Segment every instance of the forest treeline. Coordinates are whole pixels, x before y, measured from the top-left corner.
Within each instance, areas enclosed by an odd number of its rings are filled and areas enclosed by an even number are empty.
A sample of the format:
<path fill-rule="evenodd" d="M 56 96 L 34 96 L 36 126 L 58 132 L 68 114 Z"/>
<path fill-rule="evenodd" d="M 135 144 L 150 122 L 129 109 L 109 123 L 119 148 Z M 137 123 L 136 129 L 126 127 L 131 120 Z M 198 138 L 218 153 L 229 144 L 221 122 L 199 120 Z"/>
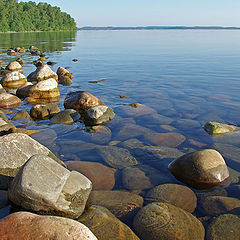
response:
<path fill-rule="evenodd" d="M 41 3 L 37 4 L 31 1 L 27 2 L 19 2 L 16 0 L 0 0 L 0 32 L 17 31 L 15 32 L 30 31 L 49 31 L 72 30 L 77 30 L 76 24 L 74 20 L 70 15 L 66 13 L 61 11 L 59 7 L 54 7 L 47 3 Z"/>

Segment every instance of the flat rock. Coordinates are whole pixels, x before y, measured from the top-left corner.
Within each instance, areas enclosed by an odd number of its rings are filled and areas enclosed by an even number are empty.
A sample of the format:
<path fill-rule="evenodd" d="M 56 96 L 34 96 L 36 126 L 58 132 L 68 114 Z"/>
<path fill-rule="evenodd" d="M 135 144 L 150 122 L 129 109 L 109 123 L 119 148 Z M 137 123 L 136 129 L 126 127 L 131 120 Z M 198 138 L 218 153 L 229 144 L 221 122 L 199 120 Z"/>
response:
<path fill-rule="evenodd" d="M 25 76 L 19 72 L 18 71 L 14 71 L 14 72 L 7 73 L 1 80 L 1 83 L 3 87 L 11 88 L 15 88 L 19 87 L 27 82 L 27 80 Z"/>
<path fill-rule="evenodd" d="M 0 238 L 3 240 L 8 239 L 21 240 L 26 239 L 43 240 L 48 240 L 52 239 L 57 240 L 97 240 L 93 233 L 84 225 L 74 220 L 61 217 L 51 216 L 42 216 L 35 214 L 27 212 L 16 212 L 6 217 L 0 221 Z"/>
<path fill-rule="evenodd" d="M 118 109 L 119 114 L 124 116 L 131 117 L 137 117 L 145 115 L 155 114 L 156 112 L 157 111 L 145 105 L 141 104 L 137 106 L 139 107 L 133 107 L 126 105 L 125 105 Z"/>
<path fill-rule="evenodd" d="M 199 189 L 208 189 L 219 185 L 223 182 L 229 178 L 229 172 L 225 162 L 223 158 L 220 153 L 213 149 L 204 149 L 184 155 L 171 162 L 168 167 L 171 173 L 179 180 L 183 182 L 192 187 Z"/>
<path fill-rule="evenodd" d="M 137 160 L 132 156 L 130 152 L 126 149 L 113 146 L 103 146 L 97 148 L 98 152 L 101 156 L 104 162 L 105 162 L 111 167 L 119 169 L 126 167 L 132 166 L 138 164 Z"/>
<path fill-rule="evenodd" d="M 239 230 L 240 226 L 240 219 L 238 216 L 230 214 L 223 214 L 225 215 L 221 215 L 214 219 L 213 220 L 209 225 L 206 232 L 206 240 L 225 240 L 229 239 L 235 240 L 240 239 L 240 234 Z"/>
<path fill-rule="evenodd" d="M 76 110 L 72 109 L 66 109 L 62 111 L 57 113 L 50 119 L 51 123 L 56 124 L 72 124 L 80 119 L 80 115 Z"/>
<path fill-rule="evenodd" d="M 112 168 L 110 168 L 100 163 L 96 162 L 76 161 L 69 161 L 65 163 L 67 167 L 71 172 L 73 170 L 81 173 L 91 180 L 91 181 L 93 185 L 93 190 L 110 190 L 114 187 L 115 183 L 115 174 L 116 170 Z"/>
<path fill-rule="evenodd" d="M 99 240 L 121 240 L 125 239 L 130 240 L 139 240 L 139 239 L 136 235 L 129 227 L 114 216 L 109 210 L 104 207 L 100 206 L 91 206 L 84 212 L 78 220 L 80 222 L 87 226 L 94 234 L 98 239 Z"/>
<path fill-rule="evenodd" d="M 156 114 L 144 115 L 137 118 L 137 122 L 143 122 L 141 123 L 145 124 L 150 122 L 151 124 L 160 125 L 168 125 L 172 123 L 173 121 L 173 119 L 165 116 L 163 115 L 162 115 L 155 113 Z"/>
<path fill-rule="evenodd" d="M 151 203 L 141 209 L 137 214 L 134 219 L 133 225 L 135 230 L 139 237 L 143 240 L 172 240 L 193 239 L 204 240 L 205 232 L 204 228 L 201 222 L 195 217 L 189 213 L 179 208 L 167 203 Z"/>
<path fill-rule="evenodd" d="M 171 204 L 182 209 L 191 213 L 194 212 L 195 209 L 197 205 L 197 198 L 194 192 L 189 188 L 185 186 L 177 184 L 162 184 L 164 185 L 159 185 L 148 191 L 147 195 L 146 195 L 145 199 L 148 203 L 155 202 L 163 202 Z"/>
<path fill-rule="evenodd" d="M 136 194 L 124 191 L 92 191 L 89 198 L 92 204 L 95 205 L 99 205 L 105 207 L 109 210 L 118 218 L 122 221 L 125 222 L 131 222 L 132 219 L 141 207 L 142 207 L 143 203 L 143 198 Z"/>
<path fill-rule="evenodd" d="M 14 108 L 20 105 L 21 101 L 22 100 L 17 97 L 17 96 L 7 93 L 3 93 L 1 94 L 0 95 L 0 107 L 5 108 Z"/>
<path fill-rule="evenodd" d="M 9 200 L 15 205 L 27 210 L 33 211 L 42 214 L 55 215 L 73 218 L 79 217 L 85 209 L 85 205 L 92 188 L 92 184 L 90 180 L 78 172 L 74 171 L 71 172 L 46 155 L 34 155 L 25 163 L 11 183 L 8 192 Z"/>
<path fill-rule="evenodd" d="M 37 104 L 32 107 L 30 111 L 30 114 L 33 119 L 40 120 L 48 119 L 54 115 L 55 114 L 61 111 L 57 104 L 55 103 L 43 103 L 41 104 Z"/>
<path fill-rule="evenodd" d="M 57 161 L 58 163 L 63 164 L 50 150 L 30 137 L 25 134 L 19 133 L 13 133 L 0 137 L 0 174 L 14 177 L 20 169 L 25 163 L 29 158 L 36 154 L 43 154 L 47 156 L 51 157 Z"/>

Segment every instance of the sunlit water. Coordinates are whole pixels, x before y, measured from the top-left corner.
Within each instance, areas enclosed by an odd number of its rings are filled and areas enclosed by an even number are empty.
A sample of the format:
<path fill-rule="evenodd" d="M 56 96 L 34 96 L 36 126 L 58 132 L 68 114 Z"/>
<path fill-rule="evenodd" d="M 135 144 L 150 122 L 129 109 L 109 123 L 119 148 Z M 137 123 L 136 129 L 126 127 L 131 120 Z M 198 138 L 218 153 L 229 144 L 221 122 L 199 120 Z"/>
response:
<path fill-rule="evenodd" d="M 210 148 L 216 143 L 230 144 L 237 153 L 240 149 L 240 136 L 214 138 L 206 133 L 203 128 L 204 124 L 208 121 L 215 121 L 238 125 L 240 117 L 240 82 L 240 31 L 176 30 L 151 31 L 80 31 L 76 33 L 24 33 L 0 34 L 0 50 L 4 51 L 11 47 L 23 46 L 27 48 L 31 45 L 35 45 L 49 56 L 48 61 L 58 62 L 52 68 L 55 72 L 59 66 L 66 67 L 71 67 L 70 71 L 74 76 L 72 86 L 59 86 L 61 96 L 59 107 L 64 110 L 63 101 L 69 91 L 85 90 L 96 96 L 113 109 L 116 114 L 115 119 L 107 125 L 111 132 L 111 137 L 104 141 L 94 138 L 94 133 L 89 133 L 83 123 L 79 122 L 70 126 L 51 125 L 48 120 L 32 123 L 26 128 L 33 129 L 42 129 L 41 133 L 32 136 L 48 147 L 59 157 L 65 161 L 69 160 L 98 161 L 104 163 L 94 150 L 81 149 L 81 141 L 104 145 L 113 144 L 113 141 L 121 141 L 136 138 L 146 145 L 151 145 L 142 134 L 135 134 L 131 132 L 126 136 L 119 138 L 119 132 L 124 124 L 136 124 L 152 132 L 158 133 L 171 131 L 183 134 L 187 139 L 176 148 L 184 153 L 202 148 Z M 155 121 L 150 117 L 141 117 L 127 114 L 123 110 L 127 105 L 137 102 L 151 108 L 159 114 L 171 119 L 170 123 L 162 123 Z M 235 170 L 240 172 L 240 158 L 233 151 L 234 159 L 231 158 L 231 153 L 222 151 L 228 166 Z M 32 62 L 39 58 L 26 53 L 21 56 L 26 62 L 24 66 L 24 74 L 27 75 L 36 69 Z M 156 161 L 146 160 L 144 155 L 139 156 L 133 150 L 132 154 L 141 162 L 157 169 L 163 169 L 163 165 Z M 23 109 L 30 110 L 31 105 L 24 102 L 21 106 L 7 114 L 11 117 L 19 110 Z M 9 61 L 18 57 L 10 57 L 3 53 L 0 58 L 6 66 Z M 15 125 L 21 127 L 30 124 L 21 121 L 14 121 Z M 121 182 L 117 180 L 115 189 L 123 188 Z M 105 80 L 98 83 L 89 83 L 89 81 L 96 81 L 103 79 Z M 236 180 L 228 189 L 239 184 Z M 231 190 L 230 195 L 238 195 L 235 191 Z M 200 142 L 197 147 L 192 140 Z M 196 210 L 195 215 L 202 215 Z M 167 174 L 168 169 L 161 171 Z M 172 182 L 178 182 L 172 177 Z M 79 61 L 73 62 L 74 57 Z M 120 96 L 128 96 L 121 99 Z"/>

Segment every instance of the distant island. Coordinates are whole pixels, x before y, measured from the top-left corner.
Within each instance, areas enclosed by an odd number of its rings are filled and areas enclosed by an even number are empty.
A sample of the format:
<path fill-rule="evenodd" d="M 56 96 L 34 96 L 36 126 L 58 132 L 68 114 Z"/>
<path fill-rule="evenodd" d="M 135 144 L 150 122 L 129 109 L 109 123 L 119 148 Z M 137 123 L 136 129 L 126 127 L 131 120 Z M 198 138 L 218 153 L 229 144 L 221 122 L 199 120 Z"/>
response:
<path fill-rule="evenodd" d="M 41 2 L 37 4 L 33 1 L 25 2 L 19 2 L 19 4 L 17 0 L 0 0 L 0 32 L 13 32 L 36 31 L 46 31 L 77 30 L 76 24 L 74 19 L 70 15 L 66 13 L 61 11 L 59 7 L 53 7 L 49 4 Z"/>
<path fill-rule="evenodd" d="M 212 26 L 194 26 L 190 27 L 186 26 L 154 26 L 136 27 L 115 27 L 111 26 L 103 27 L 95 27 L 88 26 L 84 27 L 78 28 L 78 30 L 169 30 L 173 29 L 186 30 L 240 30 L 240 27 L 230 27 Z"/>

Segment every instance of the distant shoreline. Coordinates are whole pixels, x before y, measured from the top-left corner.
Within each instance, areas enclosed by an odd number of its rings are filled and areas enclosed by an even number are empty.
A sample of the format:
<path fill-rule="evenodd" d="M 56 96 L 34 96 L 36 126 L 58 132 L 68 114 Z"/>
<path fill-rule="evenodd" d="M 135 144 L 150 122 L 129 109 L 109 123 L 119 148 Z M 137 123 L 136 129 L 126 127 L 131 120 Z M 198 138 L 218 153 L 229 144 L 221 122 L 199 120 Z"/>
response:
<path fill-rule="evenodd" d="M 97 27 L 85 26 L 87 27 L 82 27 L 77 29 L 81 31 L 90 30 L 240 30 L 240 27 L 230 27 L 212 26 L 195 26 L 191 27 L 183 26 L 155 26 L 137 27 L 114 27 L 110 26 L 106 27 Z"/>

